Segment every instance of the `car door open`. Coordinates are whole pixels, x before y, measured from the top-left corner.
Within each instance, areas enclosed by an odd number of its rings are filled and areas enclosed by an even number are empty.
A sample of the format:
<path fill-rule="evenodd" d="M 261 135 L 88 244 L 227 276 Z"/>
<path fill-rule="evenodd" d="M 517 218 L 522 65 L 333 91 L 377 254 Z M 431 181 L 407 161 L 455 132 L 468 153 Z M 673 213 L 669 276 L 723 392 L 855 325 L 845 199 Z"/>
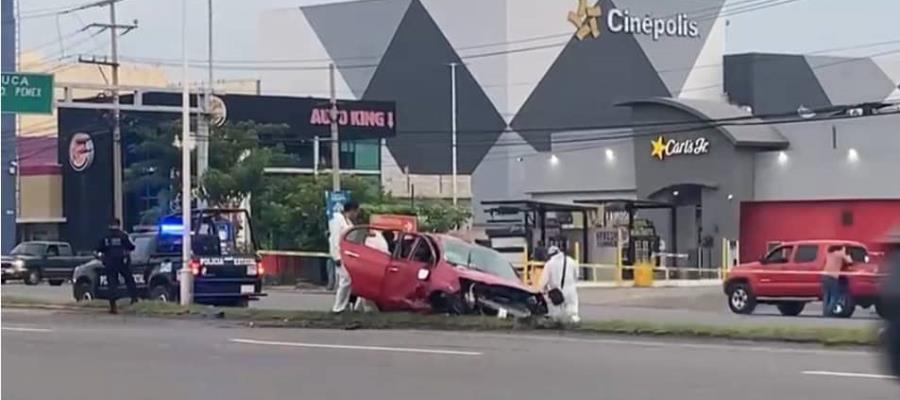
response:
<path fill-rule="evenodd" d="M 353 294 L 374 301 L 380 305 L 382 295 L 381 291 L 386 269 L 391 261 L 391 244 L 388 238 L 393 236 L 392 232 L 384 231 L 366 226 L 361 226 L 352 229 L 346 233 L 341 243 L 341 260 L 351 277 Z"/>
<path fill-rule="evenodd" d="M 426 303 L 418 304 L 415 299 L 423 300 L 424 296 L 416 296 L 417 290 L 424 290 L 425 282 L 419 279 L 419 270 L 430 268 L 436 264 L 437 256 L 434 247 L 425 237 L 414 234 L 406 233 L 399 240 L 392 259 L 387 268 L 382 289 L 384 301 L 383 307 L 387 309 L 414 309 L 427 308 Z"/>

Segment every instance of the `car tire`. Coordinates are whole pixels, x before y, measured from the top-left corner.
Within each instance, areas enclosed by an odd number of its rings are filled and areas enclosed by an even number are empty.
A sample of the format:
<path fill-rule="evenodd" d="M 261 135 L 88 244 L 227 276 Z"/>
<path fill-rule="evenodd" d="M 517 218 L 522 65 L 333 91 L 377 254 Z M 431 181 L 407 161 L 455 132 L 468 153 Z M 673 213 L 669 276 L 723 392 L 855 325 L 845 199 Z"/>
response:
<path fill-rule="evenodd" d="M 89 281 L 79 281 L 74 285 L 73 290 L 73 296 L 77 302 L 86 301 L 90 301 L 96 298 L 92 285 Z"/>
<path fill-rule="evenodd" d="M 749 284 L 741 282 L 742 283 L 735 283 L 729 286 L 727 291 L 728 299 L 728 305 L 732 312 L 745 315 L 753 313 L 757 304 L 756 299 Z"/>
<path fill-rule="evenodd" d="M 31 286 L 37 285 L 42 281 L 41 271 L 38 269 L 33 269 L 28 271 L 28 274 L 25 276 L 24 281 L 25 284 Z"/>
<path fill-rule="evenodd" d="M 832 315 L 839 318 L 851 318 L 855 311 L 856 307 L 856 303 L 852 296 L 844 293 L 836 306 L 832 311 Z"/>
<path fill-rule="evenodd" d="M 58 279 L 50 279 L 52 280 L 48 280 L 49 285 L 54 286 L 61 286 L 65 281 L 66 280 Z"/>
<path fill-rule="evenodd" d="M 782 302 L 777 304 L 777 307 L 782 316 L 797 316 L 801 314 L 805 307 L 806 303 L 797 301 L 792 301 L 790 302 Z"/>
<path fill-rule="evenodd" d="M 149 299 L 152 301 L 170 302 L 174 300 L 171 292 L 166 284 L 157 284 L 152 287 L 149 292 Z"/>

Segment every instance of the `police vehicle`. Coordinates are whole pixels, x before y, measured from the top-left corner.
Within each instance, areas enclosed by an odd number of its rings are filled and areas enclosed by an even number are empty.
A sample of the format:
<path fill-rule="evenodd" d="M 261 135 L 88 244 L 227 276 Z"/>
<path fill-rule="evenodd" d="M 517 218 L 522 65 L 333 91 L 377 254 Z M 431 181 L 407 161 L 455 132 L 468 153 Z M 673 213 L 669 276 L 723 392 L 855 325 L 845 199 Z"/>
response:
<path fill-rule="evenodd" d="M 204 304 L 245 307 L 252 301 L 266 295 L 262 290 L 263 267 L 257 254 L 257 244 L 252 232 L 252 226 L 249 213 L 242 209 L 202 209 L 192 211 L 192 256 L 189 265 L 194 281 L 194 302 Z M 183 267 L 181 259 L 183 225 L 180 214 L 164 217 L 152 231 L 131 234 L 135 246 L 129 263 L 140 297 L 166 301 L 179 301 L 179 272 Z M 76 268 L 73 274 L 73 295 L 77 301 L 110 298 L 110 292 L 103 264 L 98 258 Z M 118 297 L 127 297 L 125 284 L 121 282 L 117 289 Z"/>

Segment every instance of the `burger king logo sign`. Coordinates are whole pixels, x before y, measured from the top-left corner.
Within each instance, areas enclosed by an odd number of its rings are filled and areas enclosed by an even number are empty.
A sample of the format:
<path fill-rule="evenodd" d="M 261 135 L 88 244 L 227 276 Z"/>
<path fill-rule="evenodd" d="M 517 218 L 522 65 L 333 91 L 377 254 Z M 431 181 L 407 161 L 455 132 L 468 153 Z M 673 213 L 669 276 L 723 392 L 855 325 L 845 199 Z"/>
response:
<path fill-rule="evenodd" d="M 90 167 L 94 159 L 94 144 L 90 135 L 86 133 L 77 133 L 72 136 L 70 141 L 68 154 L 70 166 L 77 172 L 83 171 Z"/>

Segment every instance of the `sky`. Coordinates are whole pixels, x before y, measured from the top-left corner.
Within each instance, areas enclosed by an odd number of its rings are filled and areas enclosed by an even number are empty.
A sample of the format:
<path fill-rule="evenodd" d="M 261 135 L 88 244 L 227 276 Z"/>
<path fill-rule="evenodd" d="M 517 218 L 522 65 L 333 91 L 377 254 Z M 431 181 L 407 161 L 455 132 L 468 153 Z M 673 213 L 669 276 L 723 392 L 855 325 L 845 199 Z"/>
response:
<path fill-rule="evenodd" d="M 900 12 L 900 0 L 783 0 L 784 5 L 731 16 L 726 41 L 726 53 L 759 52 L 805 53 L 831 49 L 842 49 L 832 55 L 863 56 L 893 50 L 900 50 L 900 43 L 850 50 L 855 46 L 900 39 L 900 26 L 896 23 Z M 41 13 L 90 2 L 86 0 L 19 0 L 21 8 L 21 43 L 24 50 L 35 49 L 52 58 L 70 60 L 79 54 L 107 55 L 109 50 L 108 33 L 91 38 L 89 33 L 74 33 L 84 25 L 94 22 L 109 22 L 108 8 L 85 10 L 61 16 L 40 17 Z M 120 24 L 138 20 L 138 28 L 120 39 L 120 54 L 124 56 L 181 60 L 182 0 L 124 0 L 116 6 Z M 254 60 L 258 17 L 264 10 L 336 2 L 335 0 L 214 0 L 214 55 L 220 59 Z M 207 0 L 185 0 L 188 4 L 188 52 L 190 58 L 206 59 Z M 253 71 L 218 71 L 215 78 L 234 79 L 256 79 L 259 75 Z M 201 70 L 194 70 L 191 79 L 200 80 L 205 72 Z M 178 76 L 179 70 L 170 70 L 170 76 Z M 727 0 L 731 4 L 743 0 Z"/>

